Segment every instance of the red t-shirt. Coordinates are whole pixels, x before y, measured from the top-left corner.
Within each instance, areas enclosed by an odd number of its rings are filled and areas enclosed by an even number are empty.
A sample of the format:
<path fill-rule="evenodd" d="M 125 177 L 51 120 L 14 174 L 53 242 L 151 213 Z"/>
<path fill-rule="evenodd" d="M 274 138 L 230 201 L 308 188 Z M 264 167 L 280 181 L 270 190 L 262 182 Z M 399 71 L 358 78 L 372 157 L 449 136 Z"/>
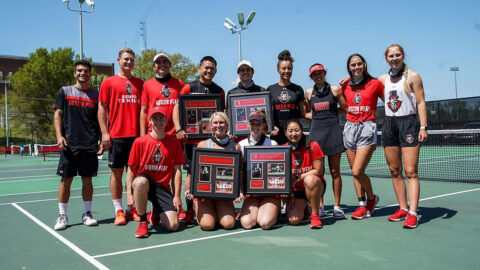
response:
<path fill-rule="evenodd" d="M 313 168 L 313 161 L 318 160 L 324 157 L 324 155 L 318 143 L 314 141 L 310 141 L 310 150 L 307 151 L 307 149 L 305 145 L 296 150 L 292 151 L 292 182 L 294 178 L 295 180 L 295 175 L 303 174 L 312 170 Z M 304 186 L 303 181 L 297 181 L 292 188 L 296 191 L 304 191 Z"/>
<path fill-rule="evenodd" d="M 184 83 L 179 79 L 172 77 L 168 82 L 162 83 L 158 81 L 154 78 L 148 80 L 144 83 L 143 88 L 141 99 L 141 106 L 147 106 L 147 115 L 149 115 L 151 109 L 157 106 L 163 106 L 167 107 L 167 123 L 165 127 L 165 132 L 170 135 L 173 135 L 175 132 L 175 128 L 172 117 L 174 105 L 178 103 L 178 96 L 180 92 L 184 85 Z M 152 128 L 147 118 L 148 131 L 146 132 L 151 132 Z"/>
<path fill-rule="evenodd" d="M 166 135 L 163 139 L 159 140 L 154 139 L 149 133 L 135 140 L 132 147 L 129 158 L 128 165 L 136 168 L 136 173 L 134 169 L 134 177 L 135 177 L 141 174 L 147 175 L 152 179 L 170 191 L 171 191 L 169 184 L 173 174 L 175 165 L 180 165 L 185 163 L 183 152 L 179 142 L 173 135 Z"/>
<path fill-rule="evenodd" d="M 347 83 L 342 86 L 342 90 L 347 102 L 348 106 L 348 111 L 346 117 L 347 120 L 354 123 L 358 122 L 362 122 L 371 121 L 376 119 L 375 115 L 377 104 L 378 97 L 383 98 L 384 94 L 384 87 L 382 83 L 378 80 L 371 78 L 364 83 L 358 87 L 352 89 L 349 83 Z"/>
<path fill-rule="evenodd" d="M 106 105 L 108 111 L 109 131 L 111 138 L 136 137 L 139 135 L 139 126 L 140 104 L 141 95 L 143 87 L 143 82 L 140 78 L 132 77 L 129 79 L 116 75 L 106 78 L 101 84 L 99 96 L 99 101 Z"/>

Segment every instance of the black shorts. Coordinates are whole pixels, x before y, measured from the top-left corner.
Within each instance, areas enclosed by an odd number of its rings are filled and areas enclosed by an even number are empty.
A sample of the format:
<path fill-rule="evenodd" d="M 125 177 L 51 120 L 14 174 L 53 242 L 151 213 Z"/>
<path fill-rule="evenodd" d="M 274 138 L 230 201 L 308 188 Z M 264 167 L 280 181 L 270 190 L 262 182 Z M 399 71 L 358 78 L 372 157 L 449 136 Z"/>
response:
<path fill-rule="evenodd" d="M 183 169 L 188 171 L 189 173 L 191 169 L 191 165 L 193 157 L 193 148 L 197 146 L 193 144 L 184 144 L 184 152 L 185 162 L 183 165 Z"/>
<path fill-rule="evenodd" d="M 127 137 L 123 138 L 112 138 L 112 145 L 109 149 L 109 161 L 108 166 L 111 168 L 123 168 L 127 166 L 131 148 L 136 137 Z"/>
<path fill-rule="evenodd" d="M 79 175 L 85 177 L 92 177 L 97 176 L 98 166 L 98 159 L 96 150 L 79 149 L 75 149 L 67 148 L 67 150 L 62 150 L 60 153 L 60 158 L 57 171 L 57 175 L 67 178 L 68 177 L 73 177 Z"/>
<path fill-rule="evenodd" d="M 296 200 L 297 199 L 303 199 L 308 201 L 305 190 L 303 190 L 295 191 L 294 189 L 293 194 Z M 324 189 L 321 195 L 321 197 L 323 197 L 326 189 L 327 183 L 325 179 L 321 178 L 321 182 L 323 183 L 324 187 Z"/>
<path fill-rule="evenodd" d="M 141 174 L 138 176 L 147 178 L 149 183 L 149 187 L 148 200 L 152 202 L 153 208 L 157 214 L 160 214 L 169 211 L 176 211 L 176 210 L 173 204 L 173 196 L 171 192 L 161 185 L 156 182 L 150 177 L 147 175 Z"/>
<path fill-rule="evenodd" d="M 384 146 L 414 147 L 418 145 L 419 123 L 415 115 L 407 115 L 409 116 L 395 117 L 390 117 L 386 116 L 385 119 L 382 130 L 382 141 Z"/>

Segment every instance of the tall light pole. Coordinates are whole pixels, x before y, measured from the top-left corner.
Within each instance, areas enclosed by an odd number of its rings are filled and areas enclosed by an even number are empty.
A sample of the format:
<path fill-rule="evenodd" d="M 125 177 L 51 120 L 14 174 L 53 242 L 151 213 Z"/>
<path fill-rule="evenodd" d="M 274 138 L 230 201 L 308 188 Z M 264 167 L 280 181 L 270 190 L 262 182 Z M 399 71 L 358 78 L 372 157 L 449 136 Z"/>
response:
<path fill-rule="evenodd" d="M 253 19 L 256 13 L 255 11 L 251 11 L 248 16 L 245 24 L 244 18 L 244 14 L 241 12 L 237 12 L 239 25 L 237 28 L 237 26 L 232 20 L 227 17 L 225 20 L 224 26 L 229 30 L 233 33 L 232 34 L 238 33 L 239 37 L 239 61 L 242 61 L 241 37 L 241 32 L 246 29 Z"/>
<path fill-rule="evenodd" d="M 10 82 L 12 78 L 12 72 L 9 72 L 8 75 L 8 80 L 3 80 L 3 72 L 0 71 L 0 82 L 5 84 L 5 114 L 6 132 L 6 147 L 10 146 L 9 145 L 9 133 L 8 114 L 8 101 L 7 86 Z"/>
<path fill-rule="evenodd" d="M 455 87 L 456 99 L 458 99 L 457 86 L 456 72 L 460 71 L 459 70 L 459 67 L 457 66 L 452 66 L 454 67 L 450 67 L 450 71 L 453 71 L 454 73 Z"/>
<path fill-rule="evenodd" d="M 142 31 L 141 35 L 143 38 L 144 47 L 143 50 L 147 50 L 148 49 L 147 46 L 147 36 L 146 27 L 146 23 L 147 22 L 144 21 L 140 22 L 141 26 L 140 30 Z"/>
<path fill-rule="evenodd" d="M 66 5 L 68 10 L 76 12 L 79 12 L 79 22 L 80 42 L 80 59 L 83 59 L 83 39 L 82 20 L 82 13 L 93 13 L 94 11 L 95 4 L 93 0 L 78 0 L 79 5 L 79 9 L 73 9 L 69 7 L 70 0 L 62 0 Z M 85 2 L 90 6 L 90 10 L 83 10 L 81 5 Z"/>

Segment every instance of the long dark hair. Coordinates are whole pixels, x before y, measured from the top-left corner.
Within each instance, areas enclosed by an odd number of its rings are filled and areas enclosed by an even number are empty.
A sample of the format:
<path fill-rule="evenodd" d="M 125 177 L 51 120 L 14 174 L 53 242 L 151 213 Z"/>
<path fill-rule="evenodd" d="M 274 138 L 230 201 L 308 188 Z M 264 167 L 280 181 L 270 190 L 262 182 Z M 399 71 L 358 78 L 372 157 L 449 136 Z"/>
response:
<path fill-rule="evenodd" d="M 293 123 L 297 123 L 299 126 L 302 132 L 302 137 L 298 145 L 298 149 L 302 147 L 301 146 L 305 145 L 308 151 L 310 148 L 310 139 L 303 133 L 304 129 L 302 124 L 301 123 L 298 119 L 292 118 L 287 121 L 285 125 L 285 135 L 289 124 Z M 288 139 L 288 144 L 291 145 L 290 139 L 289 141 Z"/>
<path fill-rule="evenodd" d="M 367 63 L 363 56 L 357 53 L 353 53 L 355 54 L 350 55 L 347 60 L 347 70 L 349 74 L 350 78 L 353 78 L 353 76 L 349 68 L 349 64 L 352 58 L 355 57 L 359 57 L 362 61 L 364 66 L 363 75 L 365 79 L 368 79 L 373 78 L 369 73 L 367 67 Z"/>

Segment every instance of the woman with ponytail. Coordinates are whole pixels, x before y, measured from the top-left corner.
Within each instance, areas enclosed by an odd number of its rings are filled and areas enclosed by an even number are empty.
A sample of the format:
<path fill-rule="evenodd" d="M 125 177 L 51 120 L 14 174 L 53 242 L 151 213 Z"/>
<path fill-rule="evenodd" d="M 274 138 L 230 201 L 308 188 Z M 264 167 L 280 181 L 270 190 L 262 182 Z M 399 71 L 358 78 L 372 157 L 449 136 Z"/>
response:
<path fill-rule="evenodd" d="M 396 43 L 387 48 L 384 54 L 386 60 L 390 67 L 388 74 L 382 75 L 379 79 L 385 86 L 385 120 L 382 132 L 382 137 L 386 159 L 391 173 L 393 186 L 400 208 L 387 218 L 391 221 L 400 221 L 404 219 L 403 228 L 416 228 L 418 224 L 417 211 L 420 189 L 418 174 L 418 166 L 420 143 L 427 139 L 427 114 L 422 79 L 418 73 L 409 69 L 405 63 L 405 53 L 403 48 Z M 407 195 L 405 183 L 402 173 L 402 161 L 408 184 L 408 190 L 409 206 L 407 202 Z M 420 122 L 418 124 L 417 113 Z"/>

